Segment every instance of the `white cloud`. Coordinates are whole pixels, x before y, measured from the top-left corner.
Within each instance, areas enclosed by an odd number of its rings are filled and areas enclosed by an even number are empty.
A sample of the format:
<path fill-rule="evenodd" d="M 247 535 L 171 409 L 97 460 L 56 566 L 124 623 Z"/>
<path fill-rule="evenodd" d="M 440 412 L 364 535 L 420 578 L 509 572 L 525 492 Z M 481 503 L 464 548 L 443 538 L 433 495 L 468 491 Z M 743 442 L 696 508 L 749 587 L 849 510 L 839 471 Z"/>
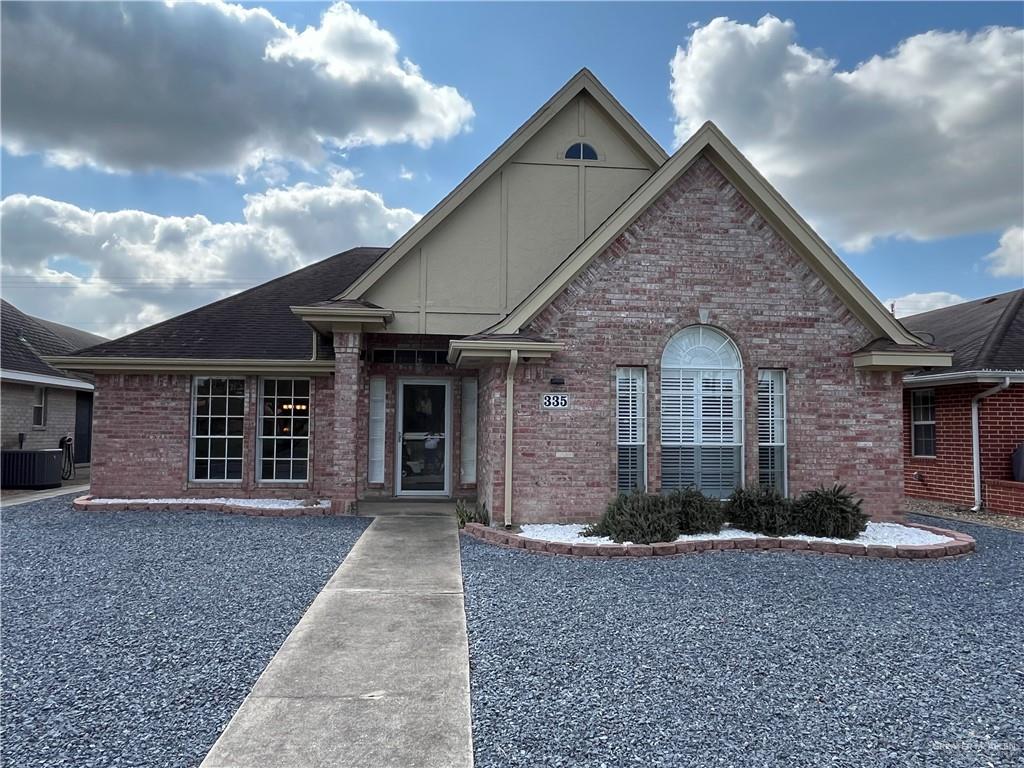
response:
<path fill-rule="evenodd" d="M 202 3 L 2 3 L 3 145 L 15 153 L 44 153 L 49 161 L 69 168 L 85 164 L 108 170 L 129 171 L 160 169 L 183 173 L 218 171 L 237 172 L 282 160 L 312 165 L 323 160 L 327 150 L 367 144 L 410 142 L 423 146 L 466 130 L 473 115 L 472 105 L 452 87 L 433 84 L 409 60 L 400 60 L 397 40 L 387 31 L 343 2 L 329 7 L 317 25 L 298 32 L 261 8 L 246 8 L 214 0 Z M 279 168 L 272 170 L 272 178 L 281 179 Z"/>
<path fill-rule="evenodd" d="M 900 297 L 886 299 L 884 303 L 887 308 L 895 306 L 895 317 L 904 317 L 964 302 L 970 300 L 954 293 L 938 291 L 940 292 L 911 293 Z"/>
<path fill-rule="evenodd" d="M 361 245 L 389 245 L 420 217 L 408 209 L 387 207 L 380 195 L 357 187 L 351 172 L 336 171 L 330 183 L 321 187 L 305 183 L 246 196 L 242 222 L 214 223 L 204 216 L 168 217 L 132 210 L 96 212 L 44 197 L 15 194 L 0 200 L 0 246 L 3 252 L 2 275 L 4 296 L 25 311 L 106 335 L 117 336 L 222 297 L 350 247 Z"/>
<path fill-rule="evenodd" d="M 1024 278 L 1024 227 L 1017 226 L 1007 229 L 1001 237 L 997 248 L 984 258 L 989 264 L 988 271 L 995 276 Z"/>
<path fill-rule="evenodd" d="M 924 240 L 960 234 L 1001 230 L 1020 224 L 1024 207 L 1024 144 L 1021 139 L 1024 122 L 1024 30 L 993 26 L 976 33 L 930 31 L 907 39 L 885 56 L 876 56 L 849 71 L 839 71 L 835 61 L 797 44 L 795 24 L 766 15 L 754 26 L 720 17 L 693 31 L 686 47 L 679 47 L 671 63 L 671 94 L 676 116 L 676 141 L 681 143 L 706 120 L 714 120 L 780 191 L 827 235 L 851 250 L 865 249 L 874 239 L 891 236 Z"/>
<path fill-rule="evenodd" d="M 416 175 L 414 172 L 408 169 L 403 165 L 400 168 L 398 176 L 401 180 L 410 181 L 414 180 Z"/>

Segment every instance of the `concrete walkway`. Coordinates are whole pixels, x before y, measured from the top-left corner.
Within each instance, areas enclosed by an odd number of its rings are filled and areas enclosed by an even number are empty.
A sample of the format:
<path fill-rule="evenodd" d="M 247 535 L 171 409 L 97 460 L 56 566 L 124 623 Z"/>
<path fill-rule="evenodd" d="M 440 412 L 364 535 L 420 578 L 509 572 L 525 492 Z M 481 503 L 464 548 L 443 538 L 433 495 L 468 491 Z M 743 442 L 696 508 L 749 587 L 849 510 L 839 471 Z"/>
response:
<path fill-rule="evenodd" d="M 473 766 L 469 684 L 468 650 L 457 527 L 453 516 L 441 514 L 390 515 L 376 518 L 285 641 L 202 764 L 201 768 L 460 768 Z"/>

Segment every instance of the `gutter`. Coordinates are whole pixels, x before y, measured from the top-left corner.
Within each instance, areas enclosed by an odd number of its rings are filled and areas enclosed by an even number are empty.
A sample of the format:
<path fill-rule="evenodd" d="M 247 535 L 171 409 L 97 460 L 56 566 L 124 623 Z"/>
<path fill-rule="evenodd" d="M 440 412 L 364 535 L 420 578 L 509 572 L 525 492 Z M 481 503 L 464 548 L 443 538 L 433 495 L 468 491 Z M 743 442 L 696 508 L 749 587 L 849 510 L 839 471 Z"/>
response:
<path fill-rule="evenodd" d="M 972 451 L 974 498 L 975 504 L 971 511 L 979 511 L 982 507 L 982 482 L 980 456 L 980 426 L 979 419 L 980 401 L 1006 389 L 1010 386 L 1011 376 L 1005 376 L 1002 382 L 991 388 L 979 393 L 972 398 L 971 405 Z"/>
<path fill-rule="evenodd" d="M 505 417 L 505 446 L 504 469 L 504 527 L 509 530 L 512 526 L 512 488 L 513 454 L 514 374 L 518 364 L 519 354 L 516 349 L 512 349 L 506 374 L 505 399 L 506 410 Z"/>
<path fill-rule="evenodd" d="M 6 382 L 48 386 L 52 387 L 86 391 L 94 391 L 94 385 L 76 378 L 65 378 L 60 376 L 40 374 L 4 369 L 0 369 L 0 380 Z"/>
<path fill-rule="evenodd" d="M 1019 383 L 1024 383 L 1024 370 L 1011 371 L 1001 370 L 978 370 L 974 371 L 951 372 L 932 374 L 908 375 L 903 377 L 904 386 L 911 387 L 967 383 L 998 383 L 1008 378 L 1012 384 Z"/>

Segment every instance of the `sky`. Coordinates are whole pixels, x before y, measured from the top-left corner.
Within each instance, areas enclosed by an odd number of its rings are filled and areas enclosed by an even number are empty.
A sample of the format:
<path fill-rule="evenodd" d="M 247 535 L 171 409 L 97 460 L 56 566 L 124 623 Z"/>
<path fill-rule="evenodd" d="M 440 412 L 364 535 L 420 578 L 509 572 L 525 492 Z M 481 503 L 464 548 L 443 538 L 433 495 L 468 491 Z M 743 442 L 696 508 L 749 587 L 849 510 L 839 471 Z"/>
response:
<path fill-rule="evenodd" d="M 0 288 L 5 298 L 31 313 L 114 338 L 356 245 L 389 245 L 453 188 L 581 67 L 589 67 L 665 149 L 671 153 L 705 120 L 713 119 L 882 301 L 902 315 L 1024 287 L 1024 3 L 221 3 L 5 3 L 1 5 L 2 168 L 0 178 Z"/>

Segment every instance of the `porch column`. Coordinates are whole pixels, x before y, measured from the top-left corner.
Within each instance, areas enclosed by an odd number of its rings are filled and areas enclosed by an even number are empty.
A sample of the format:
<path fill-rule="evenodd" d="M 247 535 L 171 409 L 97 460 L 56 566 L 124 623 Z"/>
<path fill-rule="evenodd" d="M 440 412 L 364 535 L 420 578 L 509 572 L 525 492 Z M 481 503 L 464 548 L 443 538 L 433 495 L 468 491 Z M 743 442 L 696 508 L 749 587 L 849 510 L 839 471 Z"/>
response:
<path fill-rule="evenodd" d="M 360 355 L 362 336 L 360 331 L 336 331 L 333 336 L 335 360 L 334 377 L 334 417 L 333 422 L 335 454 L 332 475 L 335 480 L 335 486 L 331 491 L 332 507 L 336 513 L 347 511 L 350 504 L 357 499 L 357 482 L 359 446 L 357 438 L 360 413 L 360 390 L 362 375 Z"/>

